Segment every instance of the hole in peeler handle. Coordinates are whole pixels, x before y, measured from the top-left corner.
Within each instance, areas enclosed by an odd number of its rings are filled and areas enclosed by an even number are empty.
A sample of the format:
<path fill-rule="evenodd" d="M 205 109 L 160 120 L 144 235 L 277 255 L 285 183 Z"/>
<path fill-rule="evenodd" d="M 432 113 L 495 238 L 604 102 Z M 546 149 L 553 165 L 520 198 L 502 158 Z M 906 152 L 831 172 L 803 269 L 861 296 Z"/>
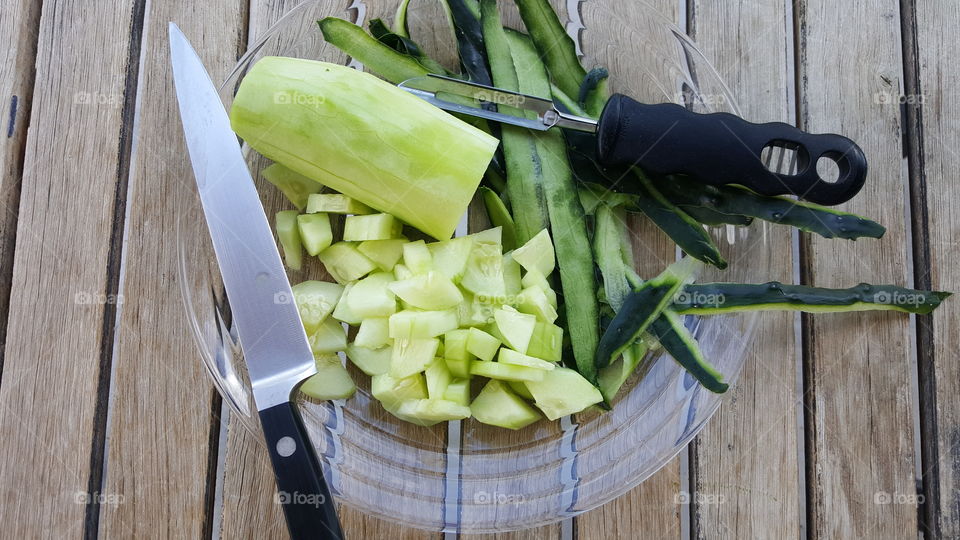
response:
<path fill-rule="evenodd" d="M 786 140 L 773 140 L 763 147 L 761 154 L 761 161 L 770 172 L 786 176 L 795 176 L 805 171 L 809 164 L 810 159 L 806 150 L 802 145 Z"/>

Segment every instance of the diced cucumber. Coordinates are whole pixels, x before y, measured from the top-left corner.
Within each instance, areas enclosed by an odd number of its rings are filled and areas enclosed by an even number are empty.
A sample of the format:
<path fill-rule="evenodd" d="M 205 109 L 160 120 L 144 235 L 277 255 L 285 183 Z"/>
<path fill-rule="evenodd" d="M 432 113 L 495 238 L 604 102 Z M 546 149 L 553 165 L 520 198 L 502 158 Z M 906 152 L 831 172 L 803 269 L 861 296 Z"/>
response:
<path fill-rule="evenodd" d="M 315 355 L 322 354 L 332 354 L 346 349 L 346 333 L 341 323 L 334 319 L 328 317 L 309 337 L 310 346 Z"/>
<path fill-rule="evenodd" d="M 356 387 L 349 374 L 342 364 L 340 358 L 336 355 L 323 355 L 315 357 L 317 372 L 300 385 L 299 390 L 305 394 L 316 399 L 324 400 L 343 399 L 351 397 L 356 392 Z"/>
<path fill-rule="evenodd" d="M 376 272 L 355 283 L 348 296 L 348 305 L 351 312 L 361 319 L 369 317 L 388 317 L 397 312 L 395 296 L 387 286 L 393 281 L 394 276 L 388 272 Z"/>
<path fill-rule="evenodd" d="M 543 290 L 538 286 L 532 286 L 522 290 L 519 296 L 520 301 L 517 307 L 520 312 L 530 314 L 535 316 L 541 321 L 549 323 L 553 323 L 558 317 L 558 313 Z"/>
<path fill-rule="evenodd" d="M 600 370 L 598 374 L 598 387 L 607 405 L 611 404 L 617 393 L 643 359 L 649 347 L 645 341 L 639 341 L 624 350 L 621 356 L 615 360 L 608 366 Z"/>
<path fill-rule="evenodd" d="M 400 263 L 395 265 L 393 269 L 394 274 L 397 280 L 405 280 L 413 277 L 414 275 L 412 271 L 404 264 Z"/>
<path fill-rule="evenodd" d="M 357 247 L 360 252 L 372 261 L 383 271 L 392 271 L 402 256 L 402 246 L 408 241 L 404 239 L 389 239 L 387 240 L 369 240 L 360 243 Z"/>
<path fill-rule="evenodd" d="M 521 283 L 521 266 L 512 258 L 512 252 L 503 255 L 503 271 L 505 290 L 508 301 L 505 303 L 516 304 L 515 298 L 520 294 L 522 288 Z"/>
<path fill-rule="evenodd" d="M 371 376 L 371 394 L 389 410 L 396 407 L 404 400 L 424 399 L 428 396 L 424 376 L 419 374 L 403 378 L 396 378 L 387 373 Z"/>
<path fill-rule="evenodd" d="M 425 274 L 417 275 L 412 278 L 391 283 L 389 287 L 394 294 L 413 307 L 426 310 L 442 310 L 456 307 L 464 300 L 463 295 L 455 284 L 449 278 L 438 272 L 430 271 Z"/>
<path fill-rule="evenodd" d="M 519 396 L 525 399 L 533 401 L 533 397 L 530 393 L 526 386 L 524 382 L 507 382 L 511 389 Z"/>
<path fill-rule="evenodd" d="M 511 390 L 505 383 L 495 380 L 490 380 L 470 405 L 471 415 L 482 423 L 516 430 L 531 424 L 542 417 L 539 413 Z"/>
<path fill-rule="evenodd" d="M 285 265 L 289 268 L 295 270 L 300 270 L 302 265 L 302 246 L 301 239 L 297 223 L 297 211 L 291 210 L 278 212 L 275 217 L 275 222 L 277 235 L 283 251 Z"/>
<path fill-rule="evenodd" d="M 319 253 L 318 257 L 332 277 L 339 283 L 345 283 L 358 280 L 377 268 L 376 264 L 357 250 L 356 243 L 338 242 Z"/>
<path fill-rule="evenodd" d="M 445 390 L 443 399 L 465 406 L 470 406 L 470 381 L 465 378 L 456 378 L 450 382 Z"/>
<path fill-rule="evenodd" d="M 355 282 L 350 282 L 345 285 L 339 300 L 331 316 L 335 319 L 353 326 L 361 324 L 362 320 L 351 311 L 347 301 L 350 293 L 355 285 Z"/>
<path fill-rule="evenodd" d="M 453 376 L 460 378 L 471 378 L 471 367 L 474 360 L 469 356 L 466 358 L 460 359 L 444 358 L 448 369 Z"/>
<path fill-rule="evenodd" d="M 367 317 L 362 320 L 354 341 L 357 346 L 375 349 L 382 347 L 390 343 L 388 317 Z"/>
<path fill-rule="evenodd" d="M 467 329 L 457 329 L 445 333 L 444 338 L 444 357 L 448 359 L 459 360 L 464 360 L 470 357 L 467 347 L 469 332 Z"/>
<path fill-rule="evenodd" d="M 389 214 L 380 213 L 368 215 L 354 215 L 346 217 L 344 224 L 343 241 L 349 241 L 389 240 L 399 235 L 402 229 L 402 224 Z"/>
<path fill-rule="evenodd" d="M 343 286 L 335 283 L 319 281 L 305 281 L 291 287 L 298 311 L 307 334 L 313 333 L 320 325 L 334 310 L 344 290 Z"/>
<path fill-rule="evenodd" d="M 307 205 L 306 213 L 313 213 L 322 212 L 340 214 L 348 214 L 359 215 L 370 214 L 374 212 L 370 207 L 352 198 L 342 194 L 315 194 L 309 195 Z"/>
<path fill-rule="evenodd" d="M 303 211 L 310 194 L 318 193 L 323 189 L 323 185 L 278 163 L 275 163 L 263 169 L 261 173 L 266 180 L 281 190 L 285 196 L 299 211 Z"/>
<path fill-rule="evenodd" d="M 404 263 L 410 270 L 414 274 L 424 274 L 428 272 L 432 269 L 432 257 L 423 240 L 419 240 L 414 242 L 409 242 L 403 245 L 403 257 Z"/>
<path fill-rule="evenodd" d="M 469 353 L 485 361 L 491 361 L 494 357 L 500 347 L 501 343 L 497 338 L 482 330 L 475 328 L 468 329 L 468 335 L 466 347 Z"/>
<path fill-rule="evenodd" d="M 582 411 L 591 405 L 601 402 L 603 397 L 598 389 L 581 375 L 572 369 L 558 367 L 550 371 L 540 371 L 546 376 L 536 381 L 527 381 L 525 385 L 533 397 L 536 405 L 545 415 L 548 419 L 553 420 Z"/>
<path fill-rule="evenodd" d="M 498 331 L 503 336 L 505 344 L 516 351 L 522 353 L 526 353 L 537 321 L 535 316 L 518 312 L 506 306 L 494 311 L 494 317 Z"/>
<path fill-rule="evenodd" d="M 308 254 L 314 257 L 332 244 L 333 237 L 329 217 L 327 213 L 316 213 L 314 214 L 302 214 L 297 216 L 297 223 L 302 243 Z"/>
<path fill-rule="evenodd" d="M 562 358 L 563 334 L 563 328 L 549 323 L 538 321 L 536 325 L 527 350 L 526 354 L 534 357 L 553 362 L 560 362 Z"/>
<path fill-rule="evenodd" d="M 515 365 L 503 364 L 497 362 L 483 361 L 474 361 L 471 366 L 471 374 L 506 381 L 515 381 L 522 382 L 539 381 L 544 378 L 544 374 L 552 372 L 541 369 Z"/>
<path fill-rule="evenodd" d="M 391 338 L 398 339 L 432 338 L 458 328 L 457 312 L 453 310 L 435 311 L 422 311 L 404 310 L 390 316 L 389 323 L 389 334 Z"/>
<path fill-rule="evenodd" d="M 460 304 L 460 310 L 465 314 L 461 316 L 461 326 L 467 327 L 486 326 L 494 321 L 493 312 L 500 304 L 491 303 L 487 297 L 479 295 L 477 296 L 470 295 L 470 300 L 468 305 L 466 302 L 467 293 L 464 304 Z"/>
<path fill-rule="evenodd" d="M 379 375 L 389 372 L 392 353 L 392 347 L 387 346 L 374 349 L 360 346 L 355 343 L 347 344 L 346 355 L 361 371 L 370 376 Z"/>
<path fill-rule="evenodd" d="M 428 397 L 431 399 L 444 399 L 444 394 L 452 378 L 451 375 L 443 358 L 435 358 L 425 371 L 425 375 L 428 391 Z"/>
<path fill-rule="evenodd" d="M 535 286 L 540 288 L 546 295 L 552 306 L 556 309 L 558 306 L 556 292 L 553 290 L 549 281 L 543 274 L 536 270 L 531 271 L 527 271 L 522 278 L 521 283 L 523 288 L 527 288 Z"/>
<path fill-rule="evenodd" d="M 390 373 L 394 378 L 403 378 L 424 371 L 435 357 L 439 343 L 439 339 L 395 339 L 392 351 Z"/>
<path fill-rule="evenodd" d="M 406 400 L 400 403 L 396 410 L 396 416 L 401 417 L 408 417 L 420 420 L 425 425 L 431 425 L 438 422 L 466 419 L 472 414 L 470 408 L 451 401 L 440 399 L 419 399 L 417 400 Z"/>
<path fill-rule="evenodd" d="M 503 269 L 503 258 L 500 244 L 475 240 L 461 281 L 461 285 L 476 296 L 488 299 L 497 299 L 502 303 L 506 293 Z"/>
<path fill-rule="evenodd" d="M 502 227 L 494 227 L 468 235 L 476 242 L 484 242 L 493 243 L 498 245 L 502 245 Z"/>
<path fill-rule="evenodd" d="M 549 276 L 555 268 L 555 254 L 553 245 L 547 230 L 543 229 L 522 246 L 513 251 L 513 258 L 527 271 L 537 271 L 544 276 Z"/>
<path fill-rule="evenodd" d="M 529 367 L 539 369 L 548 370 L 553 370 L 556 366 L 555 364 L 505 348 L 501 348 L 498 357 L 498 362 L 505 364 Z"/>
<path fill-rule="evenodd" d="M 462 279 L 474 240 L 470 235 L 426 245 L 432 256 L 434 270 L 444 275 L 456 283 Z"/>

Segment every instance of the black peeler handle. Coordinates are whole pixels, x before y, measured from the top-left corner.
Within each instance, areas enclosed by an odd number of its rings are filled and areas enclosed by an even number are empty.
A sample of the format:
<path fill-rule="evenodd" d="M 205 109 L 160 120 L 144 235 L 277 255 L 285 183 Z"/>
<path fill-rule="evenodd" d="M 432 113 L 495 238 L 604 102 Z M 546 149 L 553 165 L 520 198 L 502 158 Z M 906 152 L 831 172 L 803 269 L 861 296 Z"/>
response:
<path fill-rule="evenodd" d="M 784 123 L 754 124 L 728 113 L 697 114 L 675 104 L 645 104 L 616 93 L 609 100 L 600 117 L 597 132 L 597 155 L 601 164 L 608 166 L 626 166 L 635 165 L 656 174 L 686 174 L 702 182 L 712 184 L 739 184 L 763 195 L 781 195 L 792 194 L 818 204 L 835 205 L 851 199 L 863 186 L 867 171 L 867 161 L 860 147 L 848 138 L 834 134 L 811 134 Z M 761 160 L 762 150 L 769 145 L 795 149 L 797 153 L 797 175 L 788 175 L 770 171 Z M 839 176 L 834 183 L 819 177 L 816 164 L 821 157 L 831 159 L 838 165 Z"/>

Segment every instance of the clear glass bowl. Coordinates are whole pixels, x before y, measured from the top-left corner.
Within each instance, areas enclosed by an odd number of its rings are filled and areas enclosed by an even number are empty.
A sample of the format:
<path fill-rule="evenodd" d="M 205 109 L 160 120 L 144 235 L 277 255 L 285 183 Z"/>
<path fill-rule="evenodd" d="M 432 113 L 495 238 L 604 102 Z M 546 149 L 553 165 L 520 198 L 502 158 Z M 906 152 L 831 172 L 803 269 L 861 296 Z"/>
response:
<path fill-rule="evenodd" d="M 588 412 L 556 422 L 541 421 L 517 432 L 485 426 L 470 420 L 425 428 L 403 423 L 384 411 L 369 393 L 369 377 L 355 373 L 359 391 L 347 401 L 317 402 L 300 397 L 301 412 L 338 501 L 395 523 L 433 531 L 502 532 L 547 524 L 595 508 L 627 492 L 671 460 L 698 432 L 720 405 L 722 398 L 703 389 L 668 356 L 652 355 L 622 390 L 611 413 Z M 608 66 L 614 90 L 648 102 L 678 101 L 699 112 L 738 111 L 731 95 L 710 63 L 683 32 L 661 17 L 656 10 L 638 0 L 592 0 L 583 3 L 567 27 L 575 31 L 587 63 Z M 198 343 L 200 356 L 217 388 L 248 428 L 259 430 L 238 339 L 229 324 L 229 311 L 198 200 L 191 198 L 181 207 L 178 232 L 180 284 L 187 318 Z M 222 86 L 222 97 L 228 105 L 240 79 L 255 61 L 265 55 L 283 55 L 345 63 L 348 58 L 324 41 L 314 21 L 332 13 L 331 2 L 310 1 L 289 12 L 246 53 Z M 707 356 L 732 384 L 737 378 L 753 336 L 754 314 L 686 319 Z M 732 267 L 727 271 L 707 271 L 700 280 L 767 281 L 771 264 L 765 222 L 750 227 L 710 229 Z M 675 254 L 658 255 L 646 247 L 665 244 L 660 232 L 642 225 L 635 235 L 636 255 L 647 276 L 671 263 Z M 265 160 L 246 148 L 246 153 L 268 215 L 286 207 L 277 191 L 258 177 Z M 445 21 L 431 14 L 413 12 L 414 26 L 440 25 L 434 34 L 446 36 Z M 322 275 L 318 265 L 289 275 L 292 283 Z M 505 18 L 517 19 L 508 9 Z"/>

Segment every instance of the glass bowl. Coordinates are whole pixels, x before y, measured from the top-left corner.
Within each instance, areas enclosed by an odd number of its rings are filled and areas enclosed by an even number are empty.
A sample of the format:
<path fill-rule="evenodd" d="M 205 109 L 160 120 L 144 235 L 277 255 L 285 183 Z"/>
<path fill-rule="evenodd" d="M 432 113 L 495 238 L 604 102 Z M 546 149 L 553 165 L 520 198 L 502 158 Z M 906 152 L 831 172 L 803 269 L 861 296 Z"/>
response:
<path fill-rule="evenodd" d="M 435 531 L 483 533 L 508 531 L 544 525 L 587 511 L 620 496 L 656 472 L 684 448 L 719 407 L 723 397 L 706 391 L 670 358 L 661 353 L 650 355 L 621 391 L 610 413 L 587 412 L 555 422 L 543 420 L 519 431 L 488 427 L 470 419 L 424 428 L 402 422 L 385 412 L 369 393 L 369 378 L 355 370 L 358 393 L 347 401 L 317 402 L 300 395 L 299 406 L 334 495 L 343 503 L 397 524 Z M 592 0 L 582 3 L 567 24 L 588 64 L 608 67 L 613 89 L 648 102 L 679 102 L 698 112 L 737 111 L 733 98 L 713 67 L 685 34 L 648 5 L 636 0 Z M 197 341 L 200 356 L 222 396 L 249 429 L 260 430 L 243 361 L 198 200 L 189 196 L 180 209 L 179 244 L 179 280 L 188 322 Z M 222 87 L 222 97 L 228 106 L 241 78 L 255 61 L 266 55 L 283 55 L 345 63 L 349 59 L 323 40 L 315 21 L 327 15 L 348 16 L 327 2 L 311 0 L 288 12 L 243 56 Z M 707 356 L 732 384 L 741 370 L 753 333 L 755 313 L 685 319 Z M 768 224 L 758 223 L 749 228 L 722 227 L 709 229 L 732 267 L 725 271 L 707 270 L 700 281 L 767 281 L 772 263 L 766 241 Z M 640 218 L 633 238 L 641 276 L 650 277 L 677 257 L 661 233 Z M 415 38 L 426 29 L 423 46 L 449 63 L 451 46 L 430 45 L 430 39 L 449 39 L 443 18 L 411 7 Z M 268 215 L 287 207 L 278 192 L 257 174 L 268 163 L 254 152 L 244 148 Z M 324 277 L 319 262 L 289 276 L 292 283 Z M 365 23 L 375 16 L 356 3 L 351 15 Z M 513 6 L 504 6 L 504 20 L 518 20 Z"/>

